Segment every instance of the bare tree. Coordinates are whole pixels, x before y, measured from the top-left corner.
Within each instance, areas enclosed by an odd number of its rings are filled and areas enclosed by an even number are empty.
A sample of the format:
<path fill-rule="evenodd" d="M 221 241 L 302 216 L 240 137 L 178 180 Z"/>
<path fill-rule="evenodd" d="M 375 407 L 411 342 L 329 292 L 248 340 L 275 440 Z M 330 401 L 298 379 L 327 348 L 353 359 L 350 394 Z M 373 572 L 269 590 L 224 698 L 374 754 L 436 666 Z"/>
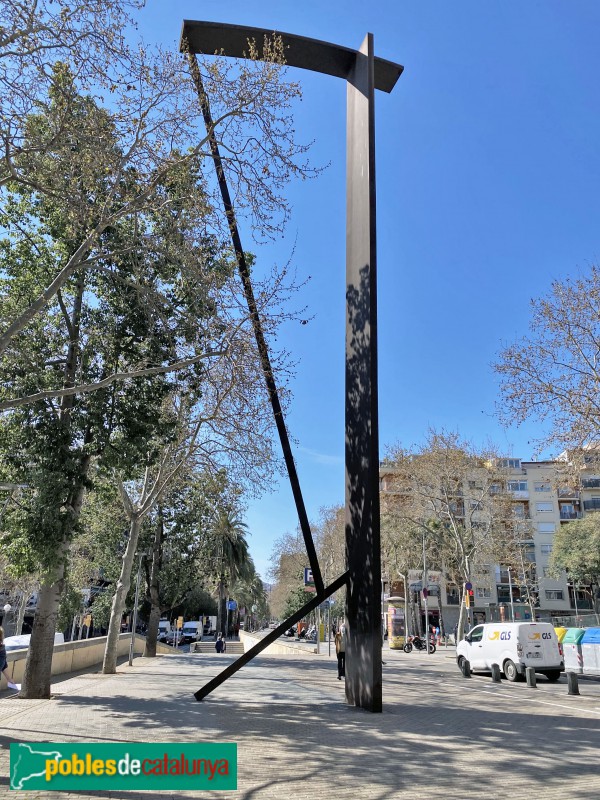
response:
<path fill-rule="evenodd" d="M 80 0 L 76 5 L 81 17 L 64 8 L 56 15 L 49 0 L 2 0 L 22 37 L 14 40 L 6 33 L 7 48 L 0 52 L 0 86 L 4 82 L 0 120 L 3 149 L 0 176 L 0 223 L 11 220 L 11 201 L 21 186 L 36 196 L 53 200 L 74 223 L 70 244 L 58 268 L 34 297 L 21 298 L 6 316 L 0 335 L 0 354 L 40 314 L 77 270 L 94 269 L 103 250 L 103 233 L 125 219 L 135 223 L 137 215 L 151 211 L 173 213 L 178 207 L 159 191 L 183 165 L 208 157 L 208 169 L 213 169 L 207 135 L 198 136 L 201 117 L 185 58 L 147 46 L 129 47 L 125 36 L 128 19 L 122 11 L 141 5 Z M 281 188 L 294 175 L 305 177 L 313 172 L 305 160 L 306 147 L 295 142 L 290 107 L 299 95 L 298 85 L 285 82 L 282 71 L 283 53 L 280 40 L 265 41 L 259 61 L 256 45 L 249 41 L 249 58 L 238 64 L 212 59 L 202 64 L 203 80 L 213 105 L 214 131 L 223 150 L 225 169 L 232 178 L 238 215 L 247 212 L 249 222 L 259 237 L 273 236 L 285 222 L 289 211 Z M 92 93 L 111 110 L 99 112 L 97 126 L 80 125 L 81 94 L 90 99 Z M 206 223 L 216 231 L 228 232 L 222 214 L 211 215 L 207 204 Z M 100 192 L 97 185 L 99 175 L 103 184 Z M 64 168 L 70 154 L 72 165 Z"/>
<path fill-rule="evenodd" d="M 477 564 L 493 562 L 504 538 L 507 522 L 512 516 L 510 497 L 504 489 L 505 472 L 493 447 L 481 451 L 455 433 L 430 431 L 424 445 L 416 450 L 407 450 L 398 446 L 391 449 L 385 463 L 391 470 L 387 477 L 391 490 L 388 503 L 388 513 L 396 517 L 402 528 L 413 533 L 415 526 L 420 532 L 426 546 L 433 555 L 435 565 L 454 578 L 461 585 L 464 598 L 464 584 L 471 581 Z M 464 601 L 460 610 L 459 631 L 463 631 L 467 615 Z"/>
<path fill-rule="evenodd" d="M 501 377 L 502 405 L 498 411 L 505 421 L 521 423 L 530 417 L 542 423 L 545 434 L 539 446 L 554 444 L 574 450 L 598 441 L 600 430 L 600 309 L 600 271 L 594 265 L 584 277 L 553 282 L 548 298 L 531 300 L 532 315 L 529 334 L 503 350 L 494 368 Z"/>

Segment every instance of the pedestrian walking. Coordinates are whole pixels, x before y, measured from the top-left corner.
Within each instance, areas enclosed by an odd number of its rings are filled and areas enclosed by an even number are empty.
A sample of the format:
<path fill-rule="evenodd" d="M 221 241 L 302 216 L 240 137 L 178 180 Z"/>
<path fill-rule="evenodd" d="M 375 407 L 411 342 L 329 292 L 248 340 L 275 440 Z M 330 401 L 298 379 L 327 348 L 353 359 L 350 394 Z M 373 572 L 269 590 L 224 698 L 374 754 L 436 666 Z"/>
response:
<path fill-rule="evenodd" d="M 346 640 L 346 631 L 345 624 L 342 624 L 335 636 L 335 645 L 338 663 L 338 680 L 341 680 L 345 675 L 345 662 Z"/>
<path fill-rule="evenodd" d="M 220 654 L 221 653 L 225 652 L 226 647 L 225 642 L 223 638 L 222 633 L 219 633 L 215 645 L 216 652 Z"/>
<path fill-rule="evenodd" d="M 20 691 L 21 686 L 12 682 L 9 677 L 6 647 L 4 643 L 4 631 L 2 627 L 0 627 L 0 670 L 4 675 L 7 681 L 8 688 L 15 690 Z"/>

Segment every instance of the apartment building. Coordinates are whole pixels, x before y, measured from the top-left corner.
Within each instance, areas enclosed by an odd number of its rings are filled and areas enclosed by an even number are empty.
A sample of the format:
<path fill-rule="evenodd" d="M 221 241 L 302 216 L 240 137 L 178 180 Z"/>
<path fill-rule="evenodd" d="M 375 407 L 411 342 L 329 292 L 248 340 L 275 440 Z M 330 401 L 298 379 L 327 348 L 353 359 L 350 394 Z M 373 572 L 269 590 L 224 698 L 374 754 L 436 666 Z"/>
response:
<path fill-rule="evenodd" d="M 525 461 L 517 458 L 501 459 L 502 479 L 489 490 L 506 493 L 510 499 L 513 517 L 520 525 L 520 562 L 510 568 L 501 564 L 477 564 L 473 572 L 470 615 L 472 622 L 507 620 L 528 620 L 532 618 L 532 606 L 536 618 L 556 623 L 590 612 L 594 606 L 590 587 L 574 585 L 565 573 L 558 579 L 549 574 L 549 564 L 555 532 L 585 514 L 600 511 L 600 458 L 591 454 L 575 480 L 565 468 L 566 456 L 556 461 Z M 458 619 L 463 588 L 448 582 L 443 571 L 430 588 L 429 623 L 435 623 L 441 606 L 446 630 L 451 631 Z M 380 488 L 383 506 L 397 492 L 393 469 L 383 463 L 380 469 Z M 459 502 L 468 503 L 468 490 Z M 410 589 L 415 589 L 414 572 Z M 396 591 L 402 587 L 396 583 Z"/>

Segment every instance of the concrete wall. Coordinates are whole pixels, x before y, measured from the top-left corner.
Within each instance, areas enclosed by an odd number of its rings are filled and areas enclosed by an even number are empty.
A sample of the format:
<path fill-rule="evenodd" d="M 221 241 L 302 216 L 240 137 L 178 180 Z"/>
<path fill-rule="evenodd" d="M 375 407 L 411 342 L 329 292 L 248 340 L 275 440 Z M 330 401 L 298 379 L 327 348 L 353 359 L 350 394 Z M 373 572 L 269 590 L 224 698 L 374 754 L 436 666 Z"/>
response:
<path fill-rule="evenodd" d="M 52 663 L 52 675 L 62 674 L 79 671 L 102 663 L 107 636 L 87 639 L 55 645 Z M 8 673 L 12 681 L 16 683 L 22 683 L 28 649 L 21 649 L 7 653 Z M 118 645 L 118 656 L 128 655 L 131 639 L 131 633 L 120 634 Z M 145 637 L 136 634 L 134 648 L 134 655 L 142 655 L 145 644 Z M 161 643 L 157 643 L 157 653 L 163 654 L 177 652 L 173 649 Z M 0 691 L 7 688 L 6 680 L 3 673 L 0 678 Z"/>
<path fill-rule="evenodd" d="M 261 653 L 267 655 L 273 654 L 286 655 L 299 655 L 304 656 L 317 653 L 315 648 L 297 646 L 279 641 L 277 641 L 267 646 Z M 244 645 L 244 652 L 246 652 L 259 641 L 263 638 L 241 630 L 239 631 L 240 640 Z"/>

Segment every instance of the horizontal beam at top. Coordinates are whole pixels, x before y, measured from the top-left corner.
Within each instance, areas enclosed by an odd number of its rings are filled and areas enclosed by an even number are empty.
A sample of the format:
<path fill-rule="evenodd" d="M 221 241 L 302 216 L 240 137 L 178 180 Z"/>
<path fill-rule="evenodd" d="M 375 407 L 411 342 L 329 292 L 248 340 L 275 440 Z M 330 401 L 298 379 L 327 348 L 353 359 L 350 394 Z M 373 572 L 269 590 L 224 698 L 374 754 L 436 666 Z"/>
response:
<path fill-rule="evenodd" d="M 248 40 L 255 40 L 259 48 L 265 36 L 276 34 L 281 37 L 285 50 L 285 59 L 288 66 L 303 68 L 346 79 L 354 65 L 358 51 L 319 40 L 282 32 L 260 28 L 213 22 L 184 20 L 179 48 L 183 50 L 183 43 L 186 38 L 191 53 L 222 54 L 229 57 L 244 58 L 248 50 Z M 375 57 L 374 61 L 375 77 L 375 88 L 390 93 L 394 87 L 404 68 L 396 63 Z"/>

